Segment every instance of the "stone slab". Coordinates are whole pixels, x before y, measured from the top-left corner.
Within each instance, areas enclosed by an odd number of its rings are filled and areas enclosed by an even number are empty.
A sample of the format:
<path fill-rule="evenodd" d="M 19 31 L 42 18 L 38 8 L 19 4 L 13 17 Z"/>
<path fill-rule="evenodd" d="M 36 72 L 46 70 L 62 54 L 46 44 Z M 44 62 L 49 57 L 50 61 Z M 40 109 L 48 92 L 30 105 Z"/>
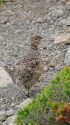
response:
<path fill-rule="evenodd" d="M 63 44 L 70 43 L 70 34 L 66 34 L 66 35 L 57 36 L 54 41 L 54 44 L 58 44 L 65 43 Z"/>
<path fill-rule="evenodd" d="M 7 85 L 13 83 L 12 79 L 11 78 L 7 72 L 6 72 L 4 68 L 0 66 L 0 88 L 3 87 L 7 87 Z"/>

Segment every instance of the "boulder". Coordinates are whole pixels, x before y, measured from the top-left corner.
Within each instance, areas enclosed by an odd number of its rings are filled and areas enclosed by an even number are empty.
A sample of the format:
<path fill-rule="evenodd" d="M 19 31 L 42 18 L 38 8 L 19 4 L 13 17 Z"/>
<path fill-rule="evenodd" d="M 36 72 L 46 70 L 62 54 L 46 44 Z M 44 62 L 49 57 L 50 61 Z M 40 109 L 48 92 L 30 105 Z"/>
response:
<path fill-rule="evenodd" d="M 5 111 L 0 111 L 0 121 L 5 121 L 6 119 L 6 115 Z"/>
<path fill-rule="evenodd" d="M 3 120 L 4 119 L 5 120 L 6 115 L 8 117 L 4 123 L 3 121 L 3 125 L 15 125 L 15 123 L 14 122 L 17 116 L 14 110 L 12 109 L 3 113 L 2 114 L 6 114 L 4 118 L 4 115 L 3 116 L 1 119 Z M 17 110 L 18 110 L 22 108 L 32 101 L 32 99 L 28 98 L 27 99 L 15 107 Z M 9 115 L 13 115 L 9 117 L 8 118 Z"/>
<path fill-rule="evenodd" d="M 68 18 L 62 20 L 59 22 L 59 26 L 64 26 L 62 25 L 69 26 L 70 26 L 70 17 L 66 17 Z"/>
<path fill-rule="evenodd" d="M 6 110 L 6 115 L 7 117 L 10 116 L 14 115 L 15 111 L 16 110 L 11 109 L 7 111 Z"/>
<path fill-rule="evenodd" d="M 13 83 L 12 79 L 11 78 L 8 73 L 4 70 L 4 68 L 0 66 L 0 88 L 3 87 L 5 87 L 9 84 Z"/>
<path fill-rule="evenodd" d="M 54 44 L 59 44 L 64 43 L 65 44 L 70 43 L 70 34 L 66 34 L 66 35 L 57 36 L 54 41 Z"/>

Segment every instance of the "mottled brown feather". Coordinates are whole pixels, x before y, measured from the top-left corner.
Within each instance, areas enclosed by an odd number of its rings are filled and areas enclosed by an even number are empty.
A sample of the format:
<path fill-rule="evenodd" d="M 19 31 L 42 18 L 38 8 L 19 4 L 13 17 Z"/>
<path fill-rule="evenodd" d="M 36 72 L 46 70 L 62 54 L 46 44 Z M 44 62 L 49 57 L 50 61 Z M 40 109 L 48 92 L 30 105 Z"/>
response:
<path fill-rule="evenodd" d="M 30 87 L 34 85 L 36 81 L 37 81 L 42 73 L 43 69 L 43 64 L 41 59 L 40 54 L 38 50 L 38 46 L 40 39 L 40 37 L 38 36 L 33 36 L 31 39 L 31 47 L 30 52 L 18 61 L 16 65 L 16 73 L 15 71 L 16 78 L 16 82 L 18 85 L 22 85 L 25 86 L 26 89 L 30 89 Z M 28 93 L 29 95 L 29 92 Z"/>

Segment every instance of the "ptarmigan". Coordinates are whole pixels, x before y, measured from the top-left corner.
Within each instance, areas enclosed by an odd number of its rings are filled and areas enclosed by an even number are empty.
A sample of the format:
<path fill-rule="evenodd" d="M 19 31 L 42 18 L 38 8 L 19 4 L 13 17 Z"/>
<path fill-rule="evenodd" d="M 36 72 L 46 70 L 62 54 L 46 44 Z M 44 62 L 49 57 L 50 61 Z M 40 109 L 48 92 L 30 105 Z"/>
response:
<path fill-rule="evenodd" d="M 16 83 L 19 85 L 23 85 L 26 89 L 27 91 L 28 89 L 28 93 L 27 96 L 29 96 L 29 90 L 35 83 L 39 78 L 41 76 L 43 69 L 43 64 L 41 59 L 40 54 L 38 50 L 38 45 L 41 39 L 41 37 L 37 35 L 33 36 L 32 36 L 30 40 L 31 45 L 30 48 L 30 52 L 27 54 L 17 62 L 16 67 L 16 73 L 15 71 L 16 79 Z"/>

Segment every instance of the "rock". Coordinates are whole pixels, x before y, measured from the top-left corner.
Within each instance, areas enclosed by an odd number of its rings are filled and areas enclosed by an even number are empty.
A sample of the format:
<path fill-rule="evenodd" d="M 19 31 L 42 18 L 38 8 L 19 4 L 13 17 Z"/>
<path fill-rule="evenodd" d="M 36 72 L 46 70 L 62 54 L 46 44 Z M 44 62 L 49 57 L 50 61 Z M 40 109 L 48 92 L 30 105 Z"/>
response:
<path fill-rule="evenodd" d="M 54 44 L 58 44 L 62 43 L 67 44 L 65 43 L 70 43 L 70 34 L 66 34 L 68 35 L 57 36 L 54 41 Z"/>
<path fill-rule="evenodd" d="M 10 111 L 6 111 L 6 116 L 10 116 L 14 114 L 16 112 L 12 109 L 8 110 Z"/>
<path fill-rule="evenodd" d="M 46 66 L 44 66 L 44 71 L 47 71 L 48 69 L 48 67 Z"/>
<path fill-rule="evenodd" d="M 4 69 L 4 68 L 0 66 L 0 87 L 5 87 L 9 84 L 13 83 L 12 79 L 11 78 L 8 74 Z"/>
<path fill-rule="evenodd" d="M 6 40 L 2 37 L 0 37 L 0 42 L 2 42 Z"/>
<path fill-rule="evenodd" d="M 55 20 L 63 15 L 63 11 L 58 9 L 54 9 L 56 10 L 52 10 L 50 14 L 50 15 L 53 19 L 54 20 Z"/>
<path fill-rule="evenodd" d="M 70 10 L 70 2 L 69 0 L 66 4 L 67 10 Z"/>
<path fill-rule="evenodd" d="M 19 109 L 23 107 L 32 101 L 32 99 L 28 98 L 26 100 L 21 103 L 19 104 L 21 105 L 18 105 L 15 107 Z"/>
<path fill-rule="evenodd" d="M 16 104 L 13 102 L 12 102 L 10 106 L 12 108 L 14 108 Z"/>
<path fill-rule="evenodd" d="M 51 48 L 51 45 L 45 45 L 44 44 L 43 49 L 47 49 Z"/>
<path fill-rule="evenodd" d="M 17 116 L 15 113 L 16 112 L 12 109 L 8 111 L 5 112 L 7 113 L 5 113 L 8 118 L 7 119 L 4 123 L 3 121 L 3 125 L 15 125 L 15 123 L 14 122 Z M 32 99 L 28 98 L 26 100 L 21 103 L 19 104 L 21 105 L 18 105 L 15 107 L 17 110 L 22 108 L 22 107 L 26 105 L 32 101 Z M 12 116 L 10 116 L 11 114 Z M 14 114 L 15 115 L 13 115 L 13 114 Z M 11 117 L 8 117 L 9 116 Z"/>
<path fill-rule="evenodd" d="M 22 30 L 20 29 L 17 30 L 13 33 L 18 34 L 22 32 Z"/>
<path fill-rule="evenodd" d="M 16 116 L 17 115 L 13 115 L 13 116 L 7 118 L 7 120 L 2 124 L 5 125 L 15 125 L 14 120 L 15 122 Z"/>
<path fill-rule="evenodd" d="M 2 122 L 0 120 L 0 125 L 2 125 Z"/>
<path fill-rule="evenodd" d="M 64 19 L 59 22 L 59 26 L 64 26 L 62 25 L 70 26 L 70 17 L 69 17 L 65 19 Z"/>
<path fill-rule="evenodd" d="M 15 123 L 11 123 L 8 125 L 17 125 Z"/>
<path fill-rule="evenodd" d="M 16 7 L 18 8 L 22 8 L 23 6 L 19 4 L 17 4 Z"/>
<path fill-rule="evenodd" d="M 33 23 L 42 23 L 43 21 L 43 19 L 39 17 L 38 18 L 34 18 L 32 22 Z"/>
<path fill-rule="evenodd" d="M 55 67 L 56 66 L 56 62 L 55 61 L 51 61 L 50 63 L 50 67 Z"/>
<path fill-rule="evenodd" d="M 65 25 L 70 26 L 70 17 L 68 17 L 65 22 Z"/>
<path fill-rule="evenodd" d="M 0 121 L 5 121 L 7 117 L 6 118 L 6 114 L 5 111 L 0 111 Z"/>
<path fill-rule="evenodd" d="M 54 2 L 58 2 L 60 0 L 51 0 Z"/>
<path fill-rule="evenodd" d="M 58 72 L 59 71 L 63 69 L 64 67 L 64 65 L 61 65 L 60 63 L 56 65 L 55 68 Z"/>
<path fill-rule="evenodd" d="M 14 122 L 17 116 L 16 115 L 12 115 L 14 116 L 9 117 L 7 121 L 9 124 L 7 125 L 15 125 L 15 123 Z"/>
<path fill-rule="evenodd" d="M 64 62 L 65 64 L 70 66 L 70 46 L 65 55 L 65 59 Z"/>
<path fill-rule="evenodd" d="M 66 0 L 61 0 L 60 2 L 61 4 L 66 5 Z"/>

